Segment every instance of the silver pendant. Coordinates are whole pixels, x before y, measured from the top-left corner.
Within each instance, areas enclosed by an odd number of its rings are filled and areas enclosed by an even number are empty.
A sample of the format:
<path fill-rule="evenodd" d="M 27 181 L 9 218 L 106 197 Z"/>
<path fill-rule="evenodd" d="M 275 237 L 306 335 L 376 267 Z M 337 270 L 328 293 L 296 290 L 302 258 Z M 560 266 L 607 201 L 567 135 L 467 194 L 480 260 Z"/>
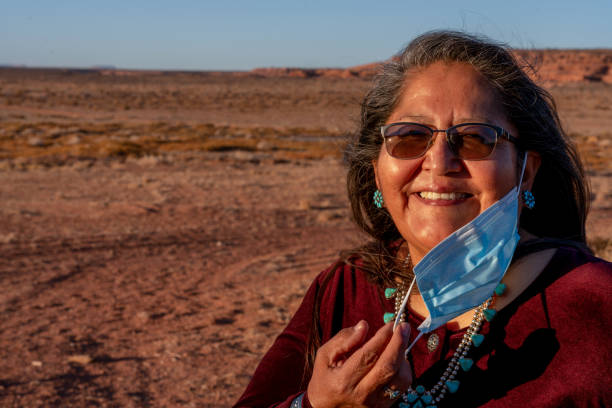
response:
<path fill-rule="evenodd" d="M 439 344 L 439 337 L 436 333 L 432 333 L 429 337 L 427 341 L 427 349 L 431 352 L 435 351 Z"/>

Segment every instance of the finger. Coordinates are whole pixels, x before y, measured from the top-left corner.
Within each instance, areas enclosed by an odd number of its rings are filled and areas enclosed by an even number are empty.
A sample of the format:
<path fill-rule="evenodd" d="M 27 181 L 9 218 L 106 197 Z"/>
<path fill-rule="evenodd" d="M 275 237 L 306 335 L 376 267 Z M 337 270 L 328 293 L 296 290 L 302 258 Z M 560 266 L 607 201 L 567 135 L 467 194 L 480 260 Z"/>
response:
<path fill-rule="evenodd" d="M 412 369 L 409 362 L 402 358 L 401 358 L 399 371 L 392 383 L 397 387 L 402 390 L 406 390 L 413 382 L 413 374 Z"/>
<path fill-rule="evenodd" d="M 397 373 L 390 382 L 396 389 L 405 390 L 413 383 L 413 375 L 411 366 L 409 362 L 405 357 L 405 351 L 410 343 L 410 336 L 411 328 L 408 323 L 402 323 L 406 326 L 401 326 L 403 343 L 398 354 L 396 353 L 396 360 L 399 365 L 399 369 Z"/>
<path fill-rule="evenodd" d="M 321 356 L 328 366 L 333 367 L 338 367 L 342 365 L 348 356 L 362 344 L 368 331 L 369 325 L 365 320 L 360 320 L 355 326 L 346 328 L 339 332 L 323 346 L 320 348 Z"/>
<path fill-rule="evenodd" d="M 400 363 L 400 367 L 398 373 L 387 383 L 374 388 L 370 388 L 366 390 L 362 388 L 362 384 L 359 385 L 355 393 L 365 393 L 367 396 L 364 405 L 381 407 L 393 405 L 401 395 L 401 394 L 405 392 L 412 383 L 412 370 L 408 362 L 404 360 Z"/>
<path fill-rule="evenodd" d="M 412 377 L 412 372 L 409 364 L 404 357 L 404 351 L 409 344 L 410 330 L 409 324 L 403 321 L 398 327 L 373 367 L 364 377 L 359 385 L 362 389 L 369 390 L 383 387 L 392 384 L 398 388 L 405 388 L 410 384 Z"/>
<path fill-rule="evenodd" d="M 382 407 L 391 406 L 400 398 L 402 393 L 405 392 L 412 383 L 412 370 L 409 363 L 403 359 L 402 360 L 398 373 L 387 383 L 379 386 L 376 388 L 370 388 L 369 390 L 365 390 L 359 385 L 356 393 L 364 392 L 368 395 L 365 400 L 364 405 Z"/>
<path fill-rule="evenodd" d="M 371 369 L 375 365 L 381 354 L 389 342 L 393 335 L 392 323 L 388 323 L 379 329 L 372 338 L 350 356 L 347 360 L 343 369 L 353 372 L 352 373 L 353 384 L 357 384 Z"/>

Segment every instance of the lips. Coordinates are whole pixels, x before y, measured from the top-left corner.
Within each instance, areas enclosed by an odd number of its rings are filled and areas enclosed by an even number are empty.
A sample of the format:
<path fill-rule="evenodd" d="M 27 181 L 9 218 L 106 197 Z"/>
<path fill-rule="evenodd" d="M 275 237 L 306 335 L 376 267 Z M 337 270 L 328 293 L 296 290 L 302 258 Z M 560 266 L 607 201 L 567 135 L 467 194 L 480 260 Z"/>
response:
<path fill-rule="evenodd" d="M 439 200 L 452 201 L 461 200 L 469 197 L 471 194 L 460 192 L 455 192 L 441 193 L 430 191 L 424 191 L 416 193 L 422 198 L 428 200 Z"/>

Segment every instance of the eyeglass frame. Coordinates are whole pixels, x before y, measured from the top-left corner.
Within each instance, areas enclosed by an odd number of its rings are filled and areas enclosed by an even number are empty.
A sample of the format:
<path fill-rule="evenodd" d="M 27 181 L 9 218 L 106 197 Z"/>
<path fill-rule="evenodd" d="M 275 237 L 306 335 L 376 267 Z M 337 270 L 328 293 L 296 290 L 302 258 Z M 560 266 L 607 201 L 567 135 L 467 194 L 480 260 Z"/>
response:
<path fill-rule="evenodd" d="M 415 122 L 394 122 L 381 127 L 381 134 L 383 138 L 383 143 L 389 155 L 399 160 L 409 160 L 421 157 L 430 149 L 435 138 L 435 133 L 443 132 L 445 133 L 447 146 L 450 148 L 449 141 L 449 132 L 454 129 L 461 126 L 474 125 L 486 126 L 495 130 L 496 136 L 495 143 L 490 153 L 486 157 L 475 159 L 468 159 L 460 158 L 463 160 L 468 160 L 472 161 L 481 160 L 485 160 L 490 157 L 493 153 L 500 137 L 514 144 L 521 150 L 520 147 L 519 139 L 513 136 L 506 130 L 502 127 L 486 123 L 472 122 L 461 123 L 450 127 L 446 129 L 435 129 L 423 124 Z M 405 158 L 394 157 L 387 148 L 387 139 L 394 136 L 385 136 L 385 131 L 390 127 L 394 125 L 403 125 L 401 124 L 417 125 L 430 130 L 432 134 L 424 151 L 420 154 L 416 156 Z M 458 154 L 452 153 L 459 157 L 461 157 Z"/>

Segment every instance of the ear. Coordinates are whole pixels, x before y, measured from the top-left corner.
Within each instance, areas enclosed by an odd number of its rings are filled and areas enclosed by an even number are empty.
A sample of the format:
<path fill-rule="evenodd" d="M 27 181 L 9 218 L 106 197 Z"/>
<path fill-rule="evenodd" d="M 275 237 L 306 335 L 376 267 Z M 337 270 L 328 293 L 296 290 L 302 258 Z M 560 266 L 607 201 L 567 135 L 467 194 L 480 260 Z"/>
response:
<path fill-rule="evenodd" d="M 541 157 L 539 153 L 535 151 L 527 151 L 527 155 L 525 167 L 525 171 L 523 177 L 522 184 L 520 187 L 520 191 L 531 190 L 532 186 L 541 163 Z"/>
<path fill-rule="evenodd" d="M 378 177 L 377 162 L 377 160 L 372 160 L 372 165 L 374 172 L 376 185 L 378 190 L 380 190 L 380 185 Z"/>

